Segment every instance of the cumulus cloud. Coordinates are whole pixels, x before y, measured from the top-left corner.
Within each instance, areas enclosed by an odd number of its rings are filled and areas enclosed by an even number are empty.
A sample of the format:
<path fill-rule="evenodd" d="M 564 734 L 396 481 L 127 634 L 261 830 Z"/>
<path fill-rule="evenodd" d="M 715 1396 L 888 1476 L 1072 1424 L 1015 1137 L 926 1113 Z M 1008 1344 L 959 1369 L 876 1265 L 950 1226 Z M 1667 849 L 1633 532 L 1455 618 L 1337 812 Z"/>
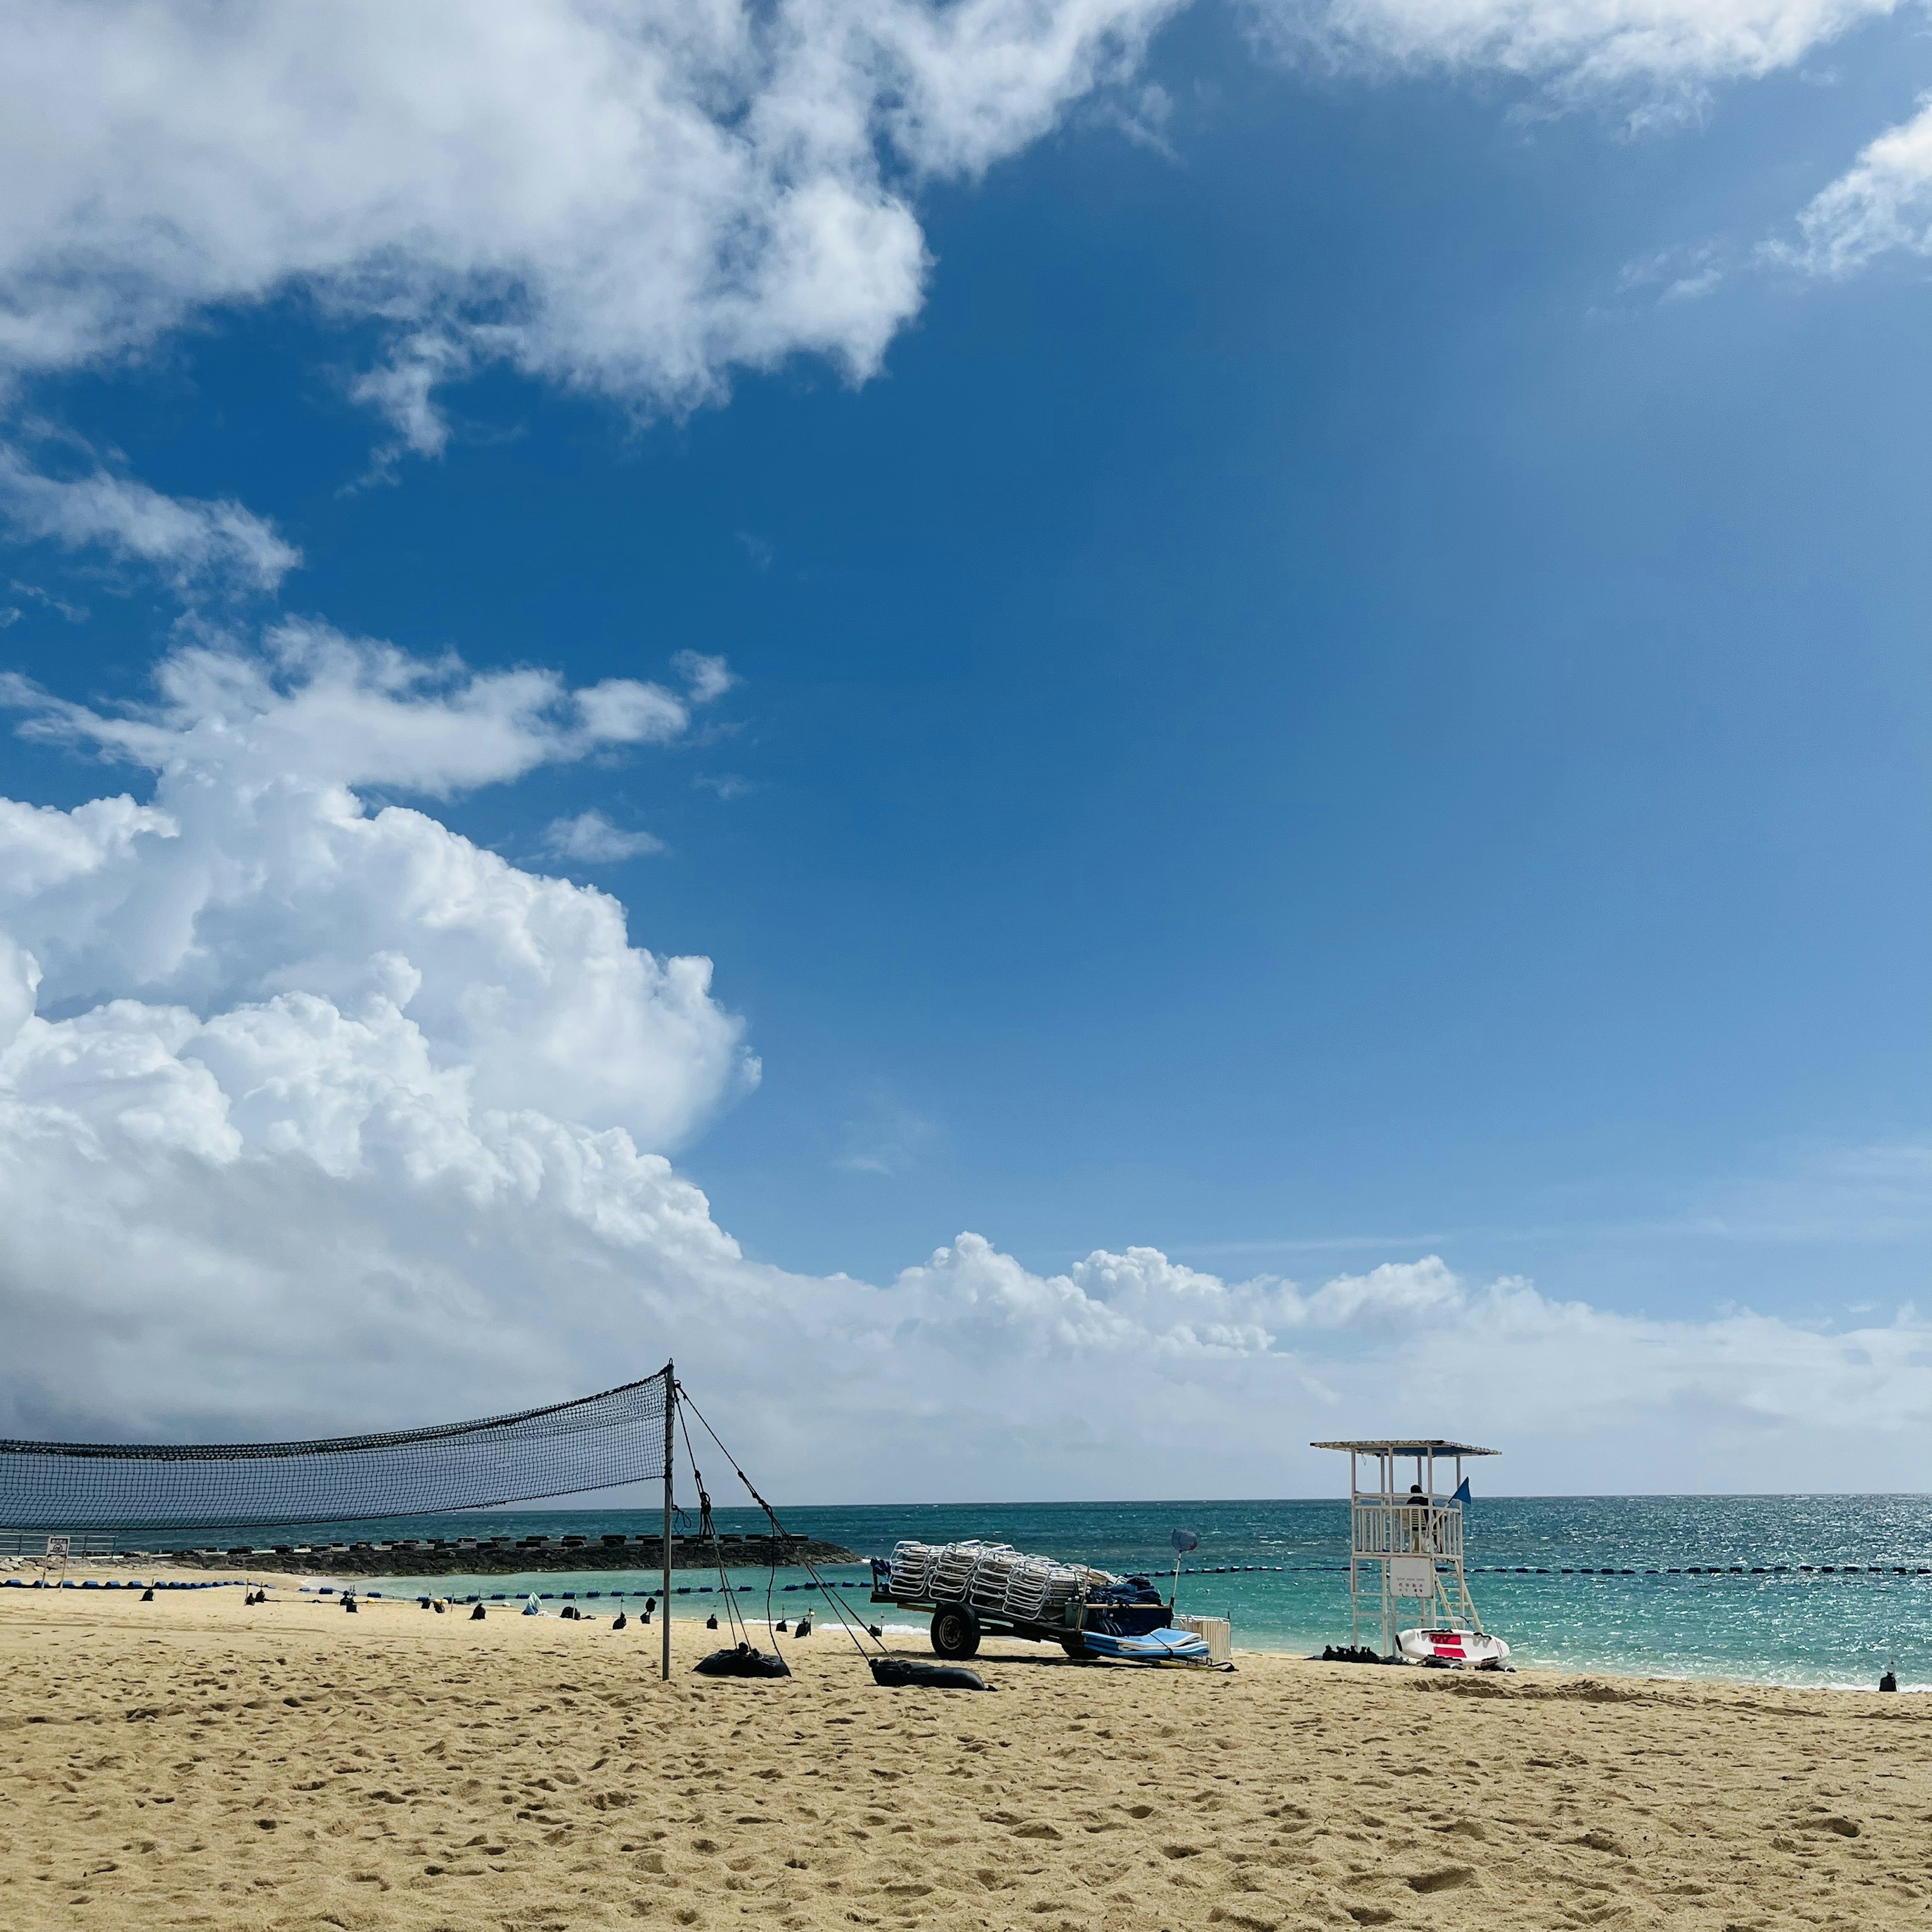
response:
<path fill-rule="evenodd" d="M 186 1012 L 208 1023 L 244 1008 L 286 1041 L 297 1011 L 273 1005 L 283 993 L 323 1003 L 301 1008 L 303 1026 L 342 1042 L 327 1013 L 356 1018 L 392 1005 L 434 1069 L 448 1072 L 482 1106 L 535 1108 L 600 1127 L 616 1125 L 652 1149 L 679 1142 L 756 1077 L 736 1021 L 711 1000 L 710 962 L 656 957 L 628 944 L 622 908 L 602 893 L 521 872 L 418 811 L 395 805 L 370 812 L 355 790 L 369 784 L 443 796 L 608 746 L 664 737 L 678 702 L 648 686 L 621 704 L 612 681 L 573 692 L 548 672 L 474 673 L 306 627 L 278 632 L 268 656 L 206 646 L 178 652 L 161 667 L 159 702 L 142 712 L 106 715 L 11 685 L 31 730 L 94 748 L 154 773 L 152 799 L 102 798 L 66 813 L 10 802 L 0 812 L 0 926 L 36 964 L 42 1004 L 138 1000 L 146 1035 L 172 1041 Z"/>
<path fill-rule="evenodd" d="M 152 566 L 183 592 L 208 585 L 252 591 L 272 591 L 302 560 L 299 552 L 281 538 L 271 524 L 230 500 L 205 501 L 170 497 L 136 480 L 98 469 L 77 478 L 59 479 L 34 468 L 17 449 L 0 445 L 0 514 L 20 538 L 51 541 L 70 550 L 98 548 L 117 559 Z"/>
<path fill-rule="evenodd" d="M 1376 69 L 1499 72 L 1544 82 L 1562 98 L 1635 98 L 1654 103 L 1693 103 L 1717 82 L 1756 78 L 1791 66 L 1862 22 L 1892 14 L 1898 0 L 1255 0 L 1254 16 L 1264 36 L 1284 50 Z"/>
<path fill-rule="evenodd" d="M 1185 1450 L 1186 1493 L 1306 1494 L 1334 1481 L 1306 1441 L 1419 1428 L 1488 1442 L 1522 1459 L 1508 1471 L 1512 1488 L 1854 1487 L 1932 1413 L 1932 1325 L 1910 1308 L 1850 1332 L 1804 1327 L 1740 1310 L 1701 1322 L 1628 1315 L 1551 1299 L 1520 1278 L 1471 1284 L 1432 1256 L 1304 1287 L 1275 1276 L 1234 1283 L 1185 1267 L 1150 1247 L 1096 1252 L 1060 1276 L 1039 1275 L 969 1234 L 899 1278 L 892 1296 L 907 1301 L 897 1334 L 963 1360 L 954 1399 L 966 1412 L 998 1406 L 988 1386 L 1010 1375 L 1026 1389 L 1036 1426 L 1093 1480 L 1105 1480 L 1109 1456 L 1142 1464 L 1144 1487 L 1111 1492 L 1157 1494 L 1161 1456 L 1135 1445 L 1139 1426 Z M 1080 1402 L 1049 1395 L 1056 1378 Z"/>
<path fill-rule="evenodd" d="M 969 1232 L 886 1284 L 800 1276 L 747 1258 L 669 1154 L 757 1078 L 740 1023 L 712 998 L 708 961 L 659 958 L 631 943 L 622 908 L 604 893 L 512 867 L 419 809 L 365 802 L 358 785 L 449 794 L 664 731 L 666 711 L 723 683 L 680 666 L 688 697 L 593 703 L 545 672 L 477 673 L 311 628 L 285 628 L 262 652 L 204 645 L 167 659 L 151 706 L 110 715 L 11 685 L 27 727 L 148 773 L 149 795 L 106 794 L 70 808 L 0 800 L 0 1433 L 64 1436 L 292 1434 L 442 1419 L 584 1391 L 675 1358 L 794 1497 L 1309 1493 L 1334 1484 L 1309 1438 L 1414 1427 L 1496 1438 L 1523 1487 L 1858 1486 L 1932 1421 L 1932 1328 L 1910 1309 L 1840 1332 L 1738 1312 L 1700 1322 L 1646 1318 L 1552 1299 L 1524 1280 L 1471 1283 L 1432 1256 L 1304 1285 L 1271 1274 L 1232 1282 L 1144 1247 L 1096 1250 L 1062 1273 L 1041 1273 Z"/>
<path fill-rule="evenodd" d="M 1881 254 L 1898 251 L 1932 255 L 1932 95 L 1928 95 L 1912 119 L 1883 133 L 1867 146 L 1846 172 L 1817 195 L 1798 216 L 1799 240 L 1774 244 L 1767 252 L 1772 259 L 1816 275 L 1843 278 L 1862 268 Z"/>
<path fill-rule="evenodd" d="M 974 175 L 1046 132 L 1066 104 L 1128 70 L 1171 0 L 783 0 L 690 8 L 661 0 L 511 0 L 483 8 L 434 0 L 404 8 L 358 0 L 293 8 L 232 10 L 104 0 L 51 9 L 16 2 L 0 8 L 0 76 L 14 108 L 0 130 L 0 166 L 11 187 L 0 218 L 0 360 L 17 370 L 51 368 L 140 350 L 202 308 L 302 290 L 326 316 L 378 323 L 390 346 L 358 389 L 421 452 L 442 447 L 435 388 L 488 358 L 651 406 L 684 407 L 718 394 L 729 370 L 815 353 L 862 377 L 920 303 L 928 262 L 909 196 L 922 178 Z"/>
<path fill-rule="evenodd" d="M 544 849 L 558 857 L 592 864 L 615 862 L 664 850 L 664 842 L 645 830 L 625 831 L 611 823 L 602 812 L 592 808 L 576 815 L 554 820 L 545 830 Z"/>

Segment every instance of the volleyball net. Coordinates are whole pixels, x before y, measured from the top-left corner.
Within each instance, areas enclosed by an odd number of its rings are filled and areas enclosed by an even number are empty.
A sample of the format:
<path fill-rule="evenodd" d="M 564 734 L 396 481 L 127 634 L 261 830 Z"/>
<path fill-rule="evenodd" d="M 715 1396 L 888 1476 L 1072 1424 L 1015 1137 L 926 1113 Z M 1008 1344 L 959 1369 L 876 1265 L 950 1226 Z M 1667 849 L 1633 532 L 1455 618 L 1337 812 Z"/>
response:
<path fill-rule="evenodd" d="M 170 1528 L 334 1522 L 431 1514 L 550 1498 L 667 1477 L 674 1376 L 670 1368 L 599 1394 L 518 1413 L 407 1430 L 302 1442 L 183 1445 L 33 1442 L 0 1438 L 0 1526 L 66 1530 Z"/>

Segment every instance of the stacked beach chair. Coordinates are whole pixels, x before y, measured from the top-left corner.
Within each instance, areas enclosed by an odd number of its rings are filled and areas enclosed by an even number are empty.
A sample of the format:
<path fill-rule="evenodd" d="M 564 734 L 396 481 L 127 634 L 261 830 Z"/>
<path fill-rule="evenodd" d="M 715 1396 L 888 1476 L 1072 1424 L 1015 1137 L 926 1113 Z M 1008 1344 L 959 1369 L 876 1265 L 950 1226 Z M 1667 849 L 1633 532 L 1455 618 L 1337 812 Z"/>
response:
<path fill-rule="evenodd" d="M 1029 1556 L 1023 1558 L 1009 1578 L 1006 1592 L 1006 1613 L 1020 1620 L 1036 1622 L 1060 1622 L 1066 1606 L 1079 1594 L 1083 1575 L 1079 1569 L 1044 1557 Z"/>
<path fill-rule="evenodd" d="M 940 1552 L 921 1542 L 908 1540 L 898 1542 L 893 1549 L 890 1574 L 890 1588 L 893 1596 L 911 1600 L 923 1600 L 928 1598 L 934 1560 Z"/>
<path fill-rule="evenodd" d="M 1012 1546 L 974 1540 L 935 1546 L 904 1540 L 895 1546 L 890 1564 L 891 1594 L 904 1602 L 965 1602 L 985 1613 L 1028 1623 L 1058 1623 L 1066 1606 L 1087 1588 L 1104 1588 L 1118 1581 L 1110 1572 L 1018 1552 Z"/>
<path fill-rule="evenodd" d="M 935 1552 L 928 1579 L 934 1601 L 968 1601 L 973 1577 L 981 1559 L 989 1550 L 1003 1546 L 985 1545 L 976 1540 L 944 1546 Z"/>

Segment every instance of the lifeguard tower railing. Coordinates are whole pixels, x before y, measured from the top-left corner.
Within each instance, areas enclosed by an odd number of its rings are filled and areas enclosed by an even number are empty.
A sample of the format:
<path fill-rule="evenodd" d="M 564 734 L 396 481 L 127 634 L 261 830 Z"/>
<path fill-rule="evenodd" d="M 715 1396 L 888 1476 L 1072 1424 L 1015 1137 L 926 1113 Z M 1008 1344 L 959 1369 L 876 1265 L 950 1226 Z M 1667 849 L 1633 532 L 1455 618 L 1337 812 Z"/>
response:
<path fill-rule="evenodd" d="M 1463 1552 L 1462 1520 L 1460 1504 L 1432 1498 L 1425 1504 L 1403 1500 L 1392 1505 L 1379 1497 L 1353 1498 L 1352 1556 L 1359 1559 L 1378 1559 L 1384 1557 L 1425 1553 L 1460 1562 Z"/>
<path fill-rule="evenodd" d="M 1310 1446 L 1348 1453 L 1351 1457 L 1351 1642 L 1359 1644 L 1364 1618 L 1381 1621 L 1382 1655 L 1394 1654 L 1400 1604 L 1412 1601 L 1419 1625 L 1461 1624 L 1481 1631 L 1482 1625 L 1463 1574 L 1464 1524 L 1461 1500 L 1463 1459 L 1496 1454 L 1494 1450 L 1440 1438 L 1316 1442 Z M 1452 1484 L 1446 1495 L 1439 1486 L 1439 1477 Z"/>

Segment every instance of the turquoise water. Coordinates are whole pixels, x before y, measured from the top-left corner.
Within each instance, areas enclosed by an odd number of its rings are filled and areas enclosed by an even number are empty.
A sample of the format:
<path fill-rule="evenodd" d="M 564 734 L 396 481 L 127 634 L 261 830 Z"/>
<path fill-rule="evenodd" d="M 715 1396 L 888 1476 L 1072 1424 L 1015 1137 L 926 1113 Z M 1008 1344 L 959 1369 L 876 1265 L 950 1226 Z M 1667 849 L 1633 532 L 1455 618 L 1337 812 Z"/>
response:
<path fill-rule="evenodd" d="M 1932 1688 L 1932 1576 L 1890 1574 L 1932 1568 L 1932 1497 L 1856 1496 L 1477 1498 L 1466 1517 L 1471 1588 L 1486 1626 L 1506 1637 L 1522 1666 L 1870 1688 L 1893 1657 L 1904 1687 Z M 1185 1526 L 1200 1538 L 1178 1586 L 1180 1609 L 1231 1617 L 1238 1647 L 1307 1653 L 1349 1637 L 1343 1500 L 786 1508 L 786 1526 L 869 1555 L 885 1555 L 902 1536 L 934 1543 L 974 1536 L 1119 1570 L 1172 1571 L 1171 1532 Z M 382 1536 L 656 1532 L 655 1513 L 502 1512 L 417 1523 L 334 1526 L 327 1540 Z M 466 1593 L 642 1593 L 657 1583 L 646 1574 L 601 1572 L 520 1577 L 398 1579 L 376 1588 Z M 919 1628 L 919 1619 L 867 1604 L 864 1572 L 827 1572 L 854 1586 L 854 1603 L 869 1617 Z M 1788 1568 L 1786 1575 L 1674 1576 L 1643 1571 L 1732 1565 Z M 674 1581 L 694 1593 L 680 1614 L 716 1604 L 716 1576 L 680 1574 Z M 772 1600 L 775 1614 L 794 1616 L 810 1592 L 782 1588 L 804 1576 L 783 1571 Z M 763 1615 L 768 1574 L 738 1571 L 731 1576 Z M 720 1510 L 721 1528 L 754 1532 L 761 1521 L 750 1511 Z M 1498 1568 L 1547 1570 L 1546 1575 L 1480 1574 Z M 1798 1565 L 1833 1566 L 1834 1574 L 1798 1574 Z M 1639 1573 L 1561 1575 L 1562 1568 Z"/>

